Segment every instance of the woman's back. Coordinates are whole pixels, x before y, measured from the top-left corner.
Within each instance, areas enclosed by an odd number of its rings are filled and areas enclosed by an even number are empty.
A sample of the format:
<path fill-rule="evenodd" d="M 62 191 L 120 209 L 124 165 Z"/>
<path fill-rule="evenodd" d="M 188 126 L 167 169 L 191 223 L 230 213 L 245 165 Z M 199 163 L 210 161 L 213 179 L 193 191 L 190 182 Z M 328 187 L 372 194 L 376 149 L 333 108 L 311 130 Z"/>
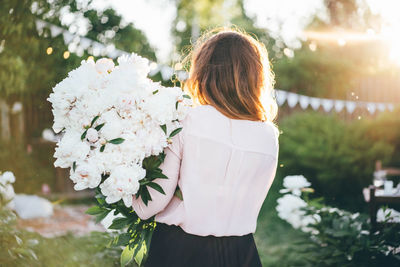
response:
<path fill-rule="evenodd" d="M 257 217 L 274 177 L 277 163 L 278 145 L 276 128 L 270 123 L 231 119 L 221 113 L 211 105 L 202 105 L 191 110 L 184 122 L 183 130 L 174 140 L 175 144 L 170 148 L 181 158 L 180 175 L 178 182 L 184 201 L 174 197 L 167 207 L 156 216 L 156 221 L 178 225 L 186 232 L 202 236 L 209 235 L 219 236 L 242 235 L 255 232 Z"/>
<path fill-rule="evenodd" d="M 151 200 L 146 207 L 141 199 L 133 199 L 133 207 L 140 218 L 147 219 L 154 215 L 158 225 L 155 230 L 149 253 L 148 266 L 230 266 L 261 266 L 253 235 L 256 229 L 257 219 L 260 209 L 275 176 L 278 152 L 278 131 L 272 123 L 277 113 L 277 105 L 273 95 L 273 75 L 269 66 L 267 50 L 263 44 L 246 34 L 231 30 L 217 30 L 198 39 L 191 55 L 189 78 L 182 84 L 198 107 L 191 109 L 182 123 L 184 129 L 172 138 L 172 142 L 165 150 L 165 159 L 160 167 L 168 179 L 154 179 L 156 183 L 163 188 L 166 194 L 161 194 L 151 187 L 149 191 Z M 182 192 L 183 200 L 173 195 L 178 184 Z"/>

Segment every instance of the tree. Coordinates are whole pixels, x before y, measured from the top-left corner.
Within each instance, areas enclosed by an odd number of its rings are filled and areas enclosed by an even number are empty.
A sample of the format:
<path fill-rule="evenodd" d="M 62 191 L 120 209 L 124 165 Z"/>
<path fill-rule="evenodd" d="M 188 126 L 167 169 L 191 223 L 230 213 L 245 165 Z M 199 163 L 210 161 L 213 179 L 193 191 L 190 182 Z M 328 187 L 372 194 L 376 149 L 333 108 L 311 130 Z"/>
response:
<path fill-rule="evenodd" d="M 375 28 L 377 24 L 375 23 L 378 18 L 378 16 L 372 14 L 366 1 L 364 0 L 324 0 L 327 9 L 329 20 L 326 26 L 340 27 L 342 28 L 356 30 L 365 30 L 369 28 Z"/>
<path fill-rule="evenodd" d="M 86 19 L 89 27 L 87 37 L 108 44 L 114 44 L 117 48 L 132 52 L 136 52 L 155 61 L 155 54 L 143 33 L 132 25 L 123 21 L 121 17 L 113 9 L 108 9 L 103 12 L 90 9 L 90 2 L 85 2 L 73 0 L 56 0 L 52 1 L 40 0 L 3 0 L 0 12 L 0 97 L 7 100 L 9 106 L 16 101 L 24 102 L 26 129 L 26 136 L 39 136 L 44 128 L 51 126 L 52 118 L 49 104 L 46 100 L 53 86 L 66 76 L 68 71 L 78 66 L 81 60 L 87 58 L 90 54 L 84 53 L 81 57 L 74 53 L 64 54 L 68 50 L 68 46 L 64 42 L 63 35 L 53 37 L 49 28 L 45 28 L 41 31 L 37 31 L 36 24 L 38 19 L 44 20 L 52 24 L 71 29 L 74 25 L 62 25 L 60 19 L 62 12 L 68 12 L 74 16 Z"/>
<path fill-rule="evenodd" d="M 271 38 L 266 29 L 256 27 L 254 24 L 254 18 L 249 17 L 246 13 L 244 7 L 243 0 L 235 0 L 229 1 L 219 0 L 215 1 L 207 0 L 194 1 L 184 0 L 176 0 L 177 12 L 177 16 L 173 24 L 172 32 L 175 39 L 175 52 L 172 59 L 174 62 L 179 61 L 182 57 L 187 55 L 194 43 L 201 33 L 216 27 L 227 27 L 236 26 L 240 29 L 245 31 L 265 44 L 268 49 L 270 58 L 274 57 L 274 52 L 271 48 L 276 43 L 275 39 Z"/>
<path fill-rule="evenodd" d="M 156 61 L 156 58 L 154 50 L 150 45 L 144 33 L 140 30 L 136 29 L 132 23 L 124 23 L 121 16 L 117 14 L 114 9 L 109 8 L 101 12 L 94 10 L 86 10 L 84 13 L 84 17 L 88 19 L 90 23 L 90 29 L 86 35 L 89 38 L 107 44 L 114 44 L 116 48 L 129 52 L 135 52 L 144 57 Z"/>

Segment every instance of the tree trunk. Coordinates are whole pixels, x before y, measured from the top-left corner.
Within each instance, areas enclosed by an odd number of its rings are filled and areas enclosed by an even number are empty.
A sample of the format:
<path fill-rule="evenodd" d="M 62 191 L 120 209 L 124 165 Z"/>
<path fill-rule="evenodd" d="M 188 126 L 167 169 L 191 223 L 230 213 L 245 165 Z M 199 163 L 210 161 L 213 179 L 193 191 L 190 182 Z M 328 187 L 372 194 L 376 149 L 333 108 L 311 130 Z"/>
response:
<path fill-rule="evenodd" d="M 0 109 L 1 131 L 1 139 L 6 141 L 10 139 L 10 125 L 9 112 L 9 108 L 7 102 L 2 99 L 0 99 Z"/>
<path fill-rule="evenodd" d="M 24 114 L 23 110 L 24 108 L 22 103 L 20 102 L 15 102 L 13 105 L 11 112 L 12 113 L 11 120 L 11 132 L 13 139 L 15 139 L 19 143 L 23 144 L 25 139 L 25 135 L 24 130 L 25 130 L 24 119 Z"/>

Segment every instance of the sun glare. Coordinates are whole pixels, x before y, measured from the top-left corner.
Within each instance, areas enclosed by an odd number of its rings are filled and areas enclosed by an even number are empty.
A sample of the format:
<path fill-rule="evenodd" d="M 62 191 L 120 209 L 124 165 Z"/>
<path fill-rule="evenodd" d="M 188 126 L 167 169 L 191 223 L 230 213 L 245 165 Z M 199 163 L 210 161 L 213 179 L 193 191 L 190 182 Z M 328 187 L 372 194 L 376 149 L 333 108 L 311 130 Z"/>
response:
<path fill-rule="evenodd" d="M 400 17 L 398 13 L 400 9 L 400 0 L 367 0 L 373 14 L 378 14 L 381 18 L 381 30 L 380 34 L 382 39 L 388 43 L 390 48 L 389 53 L 389 57 L 392 61 L 400 66 Z"/>
<path fill-rule="evenodd" d="M 390 48 L 389 57 L 393 62 L 400 66 L 400 36 L 398 35 L 396 36 L 392 36 L 391 40 L 389 40 L 390 44 Z M 400 28 L 399 28 L 397 32 L 400 32 Z"/>
<path fill-rule="evenodd" d="M 362 42 L 382 41 L 388 48 L 388 53 L 387 55 L 389 60 L 399 66 L 400 66 L 400 17 L 398 13 L 400 9 L 400 0 L 367 0 L 373 14 L 380 16 L 380 25 L 376 25 L 380 30 L 376 32 L 372 29 L 369 29 L 365 32 L 357 32 L 349 30 L 334 30 L 322 32 L 320 31 L 304 31 L 303 36 L 314 44 L 314 40 L 316 41 L 329 42 L 341 46 L 345 46 Z M 316 47 L 310 44 L 310 50 L 314 51 Z"/>

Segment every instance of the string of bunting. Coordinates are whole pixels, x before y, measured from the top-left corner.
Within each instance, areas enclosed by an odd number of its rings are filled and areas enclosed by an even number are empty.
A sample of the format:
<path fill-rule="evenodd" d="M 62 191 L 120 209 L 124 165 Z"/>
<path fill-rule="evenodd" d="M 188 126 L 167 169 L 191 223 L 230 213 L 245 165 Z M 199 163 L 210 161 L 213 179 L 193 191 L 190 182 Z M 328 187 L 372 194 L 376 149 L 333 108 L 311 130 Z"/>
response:
<path fill-rule="evenodd" d="M 393 111 L 395 107 L 395 104 L 391 103 L 367 102 L 361 101 L 342 100 L 322 98 L 312 97 L 298 94 L 281 90 L 276 90 L 276 99 L 279 106 L 285 105 L 285 101 L 289 107 L 293 108 L 298 104 L 303 110 L 309 108 L 310 106 L 313 110 L 317 110 L 321 108 L 326 112 L 334 111 L 339 112 L 346 110 L 350 114 L 352 114 L 356 108 L 363 108 L 368 110 L 371 115 L 377 112 L 382 112 L 386 110 Z"/>
<path fill-rule="evenodd" d="M 321 108 L 326 112 L 334 111 L 339 112 L 344 110 L 351 114 L 357 108 L 362 108 L 367 109 L 370 114 L 374 114 L 376 112 L 382 112 L 386 110 L 393 111 L 395 107 L 395 103 L 389 103 L 369 102 L 331 99 L 312 97 L 298 94 L 281 90 L 275 90 L 277 103 L 280 107 L 286 103 L 291 109 L 298 105 L 303 109 L 306 109 L 310 107 L 314 110 L 317 110 Z M 110 58 L 115 59 L 123 55 L 129 55 L 130 53 L 118 49 L 112 44 L 107 45 L 79 35 L 78 34 L 74 34 L 63 28 L 38 19 L 36 22 L 36 27 L 39 33 L 43 32 L 44 28 L 49 28 L 52 38 L 62 34 L 65 44 L 68 45 L 68 50 L 71 52 L 83 55 L 84 51 L 95 56 L 106 56 Z M 150 66 L 151 70 L 149 74 L 150 76 L 154 76 L 159 73 L 164 81 L 170 80 L 175 73 L 179 80 L 186 80 L 188 76 L 187 72 L 183 70 L 175 70 L 169 66 L 159 64 L 155 62 L 151 62 Z"/>

